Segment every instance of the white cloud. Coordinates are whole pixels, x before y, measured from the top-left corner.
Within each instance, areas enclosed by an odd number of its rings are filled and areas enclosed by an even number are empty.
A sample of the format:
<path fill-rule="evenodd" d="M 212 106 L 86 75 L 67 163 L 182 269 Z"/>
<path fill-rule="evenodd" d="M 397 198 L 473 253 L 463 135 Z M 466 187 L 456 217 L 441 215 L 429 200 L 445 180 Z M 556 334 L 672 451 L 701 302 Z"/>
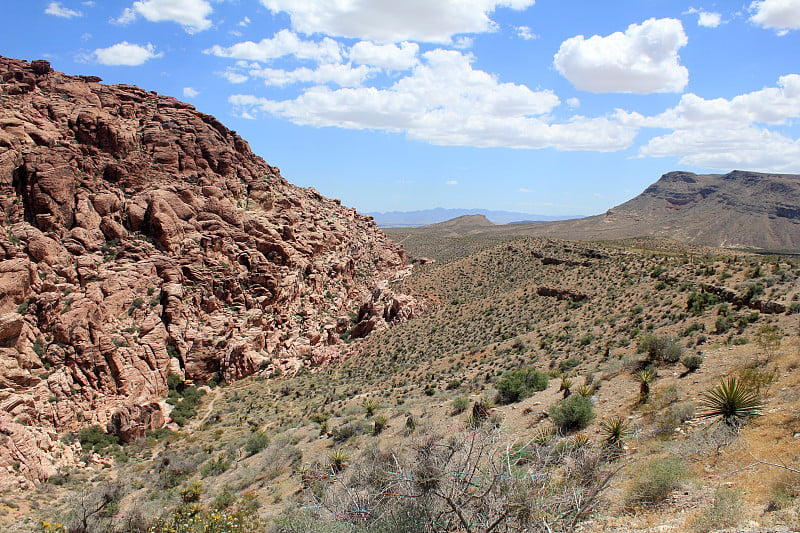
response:
<path fill-rule="evenodd" d="M 451 186 L 458 185 L 458 181 L 454 179 L 444 182 L 447 183 L 445 184 Z"/>
<path fill-rule="evenodd" d="M 769 172 L 797 172 L 800 167 L 800 140 L 794 140 L 770 130 L 749 126 L 751 127 L 721 128 L 697 130 L 680 130 L 664 136 L 654 138 L 640 150 L 643 156 L 671 156 L 678 157 L 681 164 L 728 170 L 736 168 Z"/>
<path fill-rule="evenodd" d="M 155 47 L 149 43 L 144 46 L 133 44 L 124 41 L 107 48 L 96 49 L 92 54 L 97 62 L 104 65 L 123 66 L 137 66 L 142 64 L 151 59 L 162 57 L 163 53 L 155 53 Z"/>
<path fill-rule="evenodd" d="M 574 109 L 579 107 L 580 105 L 580 101 L 577 97 L 572 97 L 567 100 L 566 103 L 570 108 Z"/>
<path fill-rule="evenodd" d="M 634 128 L 646 127 L 674 130 L 667 134 L 653 138 L 640 151 L 641 156 L 677 156 L 681 163 L 717 169 L 741 168 L 777 172 L 797 172 L 800 167 L 800 141 L 771 130 L 764 126 L 790 124 L 793 119 L 800 118 L 800 75 L 792 74 L 780 77 L 776 86 L 736 96 L 731 99 L 718 98 L 707 100 L 691 93 L 683 95 L 677 106 L 651 118 L 635 113 L 617 112 L 618 122 Z"/>
<path fill-rule="evenodd" d="M 243 27 L 245 27 L 249 25 L 251 21 L 249 18 L 250 17 L 245 16 L 238 24 L 238 26 Z"/>
<path fill-rule="evenodd" d="M 267 61 L 285 56 L 294 56 L 299 59 L 306 59 L 320 61 L 337 62 L 341 61 L 341 51 L 339 43 L 327 37 L 318 42 L 303 40 L 291 31 L 284 29 L 275 34 L 273 38 L 266 38 L 257 43 L 250 41 L 241 42 L 228 47 L 216 45 L 204 52 L 215 56 L 256 61 Z"/>
<path fill-rule="evenodd" d="M 566 150 L 618 150 L 631 145 L 636 129 L 607 118 L 589 118 L 577 116 L 565 123 L 552 123 L 549 114 L 561 101 L 550 91 L 532 91 L 527 86 L 499 82 L 491 74 L 471 68 L 471 57 L 456 51 L 438 49 L 423 54 L 421 63 L 407 76 L 385 89 L 370 87 L 331 89 L 319 86 L 310 88 L 293 100 L 277 101 L 251 95 L 233 95 L 228 99 L 234 106 L 252 114 L 259 111 L 287 118 L 297 124 L 319 127 L 330 126 L 352 129 L 367 129 L 405 133 L 408 138 L 441 145 L 498 146 L 517 148 L 555 147 Z"/>
<path fill-rule="evenodd" d="M 755 13 L 748 20 L 764 28 L 775 29 L 779 35 L 785 35 L 790 30 L 800 29 L 800 0 L 761 0 L 750 3 L 750 10 Z"/>
<path fill-rule="evenodd" d="M 729 100 L 722 98 L 707 100 L 691 93 L 683 95 L 677 106 L 653 117 L 644 117 L 636 113 L 620 114 L 620 120 L 639 126 L 675 129 L 699 129 L 713 127 L 724 129 L 755 123 L 774 124 L 785 124 L 789 119 L 800 118 L 800 75 L 790 74 L 778 78 L 777 87 L 770 87 L 737 96 Z"/>
<path fill-rule="evenodd" d="M 130 23 L 139 15 L 151 22 L 158 22 L 171 21 L 182 25 L 189 34 L 205 30 L 211 28 L 211 21 L 207 18 L 213 10 L 208 0 L 137 0 L 130 8 L 126 8 L 115 22 L 122 24 Z"/>
<path fill-rule="evenodd" d="M 497 25 L 488 17 L 498 6 L 521 10 L 534 4 L 534 0 L 407 0 L 401 2 L 392 0 L 262 0 L 262 4 L 273 12 L 285 12 L 289 14 L 293 29 L 304 34 L 320 33 L 335 36 L 354 38 L 386 43 L 390 42 L 413 41 L 444 43 L 451 43 L 454 35 L 465 33 L 478 33 L 494 31 Z"/>
<path fill-rule="evenodd" d="M 534 192 L 530 189 L 524 188 L 520 188 L 519 187 L 518 192 L 523 193 L 529 193 Z"/>
<path fill-rule="evenodd" d="M 183 90 L 183 96 L 187 98 L 193 98 L 199 95 L 201 93 L 195 89 L 191 87 L 184 87 Z"/>
<path fill-rule="evenodd" d="M 84 15 L 80 12 L 62 6 L 60 2 L 50 2 L 45 10 L 45 14 L 51 15 L 64 18 L 80 17 Z"/>
<path fill-rule="evenodd" d="M 250 76 L 263 78 L 267 86 L 276 86 L 280 87 L 296 83 L 313 83 L 317 84 L 334 83 L 343 87 L 359 87 L 373 70 L 363 65 L 356 67 L 343 64 L 323 64 L 314 69 L 303 67 L 290 71 L 268 68 L 249 70 Z"/>
<path fill-rule="evenodd" d="M 519 37 L 525 40 L 530 40 L 537 39 L 541 36 L 533 33 L 530 27 L 526 26 L 520 26 L 516 28 L 517 34 Z"/>
<path fill-rule="evenodd" d="M 217 74 L 223 77 L 231 83 L 236 84 L 240 84 L 245 82 L 249 80 L 249 77 L 247 75 L 237 72 L 230 68 L 223 72 L 218 72 Z"/>
<path fill-rule="evenodd" d="M 679 19 L 648 19 L 641 24 L 631 24 L 624 33 L 616 32 L 606 37 L 596 35 L 586 39 L 581 35 L 568 39 L 562 43 L 554 58 L 555 66 L 576 88 L 594 93 L 617 92 L 644 94 L 660 92 L 679 92 L 688 84 L 688 70 L 679 63 L 678 50 L 689 42 Z"/>
<path fill-rule="evenodd" d="M 352 46 L 349 52 L 350 59 L 356 63 L 363 65 L 368 65 L 391 70 L 406 70 L 415 66 L 418 62 L 417 55 L 419 51 L 419 46 L 415 43 L 403 42 L 398 45 L 394 44 L 385 44 L 387 45 L 376 44 L 369 41 L 361 41 Z"/>
<path fill-rule="evenodd" d="M 704 27 L 715 28 L 721 25 L 722 21 L 721 14 L 714 12 L 708 12 L 704 10 L 691 7 L 684 14 L 694 14 L 698 15 L 698 25 Z"/>

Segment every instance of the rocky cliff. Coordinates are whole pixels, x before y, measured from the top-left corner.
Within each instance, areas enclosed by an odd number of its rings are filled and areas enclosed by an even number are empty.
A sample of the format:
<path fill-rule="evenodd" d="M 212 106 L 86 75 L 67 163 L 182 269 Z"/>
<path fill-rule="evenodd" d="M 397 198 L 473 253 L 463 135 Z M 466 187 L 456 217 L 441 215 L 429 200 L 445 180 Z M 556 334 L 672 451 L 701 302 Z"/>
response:
<path fill-rule="evenodd" d="M 271 166 L 251 152 L 246 141 L 214 119 L 175 99 L 127 85 L 103 85 L 97 77 L 71 76 L 53 71 L 46 61 L 27 62 L 0 57 L 0 428 L 0 489 L 52 476 L 58 466 L 73 461 L 76 449 L 57 440 L 61 431 L 98 423 L 129 439 L 163 423 L 162 403 L 170 372 L 187 381 L 232 380 L 278 367 L 319 364 L 338 354 L 341 333 L 351 327 L 342 316 L 359 311 L 366 300 L 372 313 L 357 313 L 372 328 L 388 321 L 413 315 L 416 304 L 412 299 L 376 289 L 381 281 L 401 275 L 407 264 L 403 250 L 381 233 L 370 219 L 312 190 L 292 186 Z"/>

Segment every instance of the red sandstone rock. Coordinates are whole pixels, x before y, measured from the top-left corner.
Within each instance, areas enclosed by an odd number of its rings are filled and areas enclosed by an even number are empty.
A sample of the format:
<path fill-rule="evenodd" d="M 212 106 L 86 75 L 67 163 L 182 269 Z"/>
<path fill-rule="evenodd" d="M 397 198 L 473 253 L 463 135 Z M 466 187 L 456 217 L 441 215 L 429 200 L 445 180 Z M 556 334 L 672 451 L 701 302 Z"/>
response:
<path fill-rule="evenodd" d="M 61 445 L 43 437 L 97 423 L 130 440 L 163 423 L 163 414 L 152 405 L 166 394 L 169 371 L 200 384 L 216 375 L 235 380 L 260 370 L 292 370 L 338 358 L 337 318 L 369 302 L 363 318 L 375 327 L 414 316 L 421 309 L 412 299 L 383 290 L 370 294 L 379 281 L 396 277 L 407 262 L 402 248 L 385 237 L 370 219 L 313 190 L 292 186 L 272 167 L 250 151 L 247 143 L 216 120 L 179 101 L 128 85 L 100 85 L 99 78 L 69 76 L 53 71 L 46 61 L 27 62 L 0 57 L 0 201 L 2 221 L 10 230 L 0 234 L 0 426 L 17 448 L 0 452 L 0 487 L 45 479 L 61 461 L 52 450 Z M 5 468 L 16 461 L 25 466 L 17 472 Z"/>

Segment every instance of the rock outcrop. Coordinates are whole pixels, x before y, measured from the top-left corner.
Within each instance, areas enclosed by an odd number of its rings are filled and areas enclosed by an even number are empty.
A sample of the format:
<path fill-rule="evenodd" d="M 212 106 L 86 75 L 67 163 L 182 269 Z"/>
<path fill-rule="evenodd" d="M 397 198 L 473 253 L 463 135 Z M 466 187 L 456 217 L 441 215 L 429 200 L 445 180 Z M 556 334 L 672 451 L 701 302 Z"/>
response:
<path fill-rule="evenodd" d="M 338 316 L 358 310 L 380 280 L 393 278 L 407 266 L 403 249 L 385 237 L 370 219 L 312 190 L 292 186 L 271 166 L 251 152 L 246 141 L 215 119 L 178 100 L 126 85 L 102 85 L 97 77 L 67 75 L 53 71 L 46 61 L 27 62 L 0 57 L 0 298 L 0 420 L 6 440 L 35 442 L 34 449 L 0 454 L 0 489 L 46 477 L 66 456 L 52 431 L 73 430 L 89 424 L 107 425 L 126 441 L 163 422 L 163 413 L 152 404 L 165 396 L 170 371 L 186 381 L 231 380 L 274 367 L 305 366 L 331 359 L 342 341 L 336 331 Z M 403 315 L 415 302 L 396 295 L 389 321 Z"/>

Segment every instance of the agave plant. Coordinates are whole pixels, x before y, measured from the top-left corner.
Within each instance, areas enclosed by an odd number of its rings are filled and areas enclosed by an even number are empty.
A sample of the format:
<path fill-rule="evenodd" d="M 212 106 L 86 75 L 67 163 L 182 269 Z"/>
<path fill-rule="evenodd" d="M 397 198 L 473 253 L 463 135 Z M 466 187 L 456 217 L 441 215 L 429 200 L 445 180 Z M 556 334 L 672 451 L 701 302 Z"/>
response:
<path fill-rule="evenodd" d="M 626 419 L 620 416 L 614 416 L 603 420 L 600 424 L 600 430 L 604 437 L 603 440 L 608 447 L 623 448 L 625 438 L 629 432 L 629 424 Z"/>
<path fill-rule="evenodd" d="M 702 395 L 700 403 L 703 409 L 698 415 L 703 418 L 713 418 L 720 417 L 727 425 L 732 426 L 746 418 L 760 414 L 762 403 L 756 392 L 746 386 L 734 377 L 729 377 L 711 390 Z"/>

